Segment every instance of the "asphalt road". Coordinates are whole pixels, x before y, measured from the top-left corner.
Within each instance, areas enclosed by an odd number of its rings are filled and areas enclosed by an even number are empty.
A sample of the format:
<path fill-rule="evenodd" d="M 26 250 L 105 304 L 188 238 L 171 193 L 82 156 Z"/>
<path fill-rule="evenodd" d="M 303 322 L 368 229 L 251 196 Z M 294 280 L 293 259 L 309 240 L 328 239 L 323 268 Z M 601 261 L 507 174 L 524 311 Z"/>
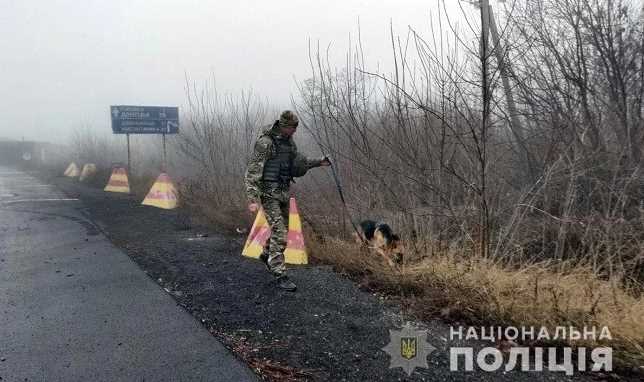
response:
<path fill-rule="evenodd" d="M 0 381 L 256 381 L 255 375 L 226 349 L 154 282 L 125 254 L 111 244 L 94 224 L 84 216 L 82 202 L 65 196 L 50 185 L 44 184 L 28 174 L 0 166 Z"/>

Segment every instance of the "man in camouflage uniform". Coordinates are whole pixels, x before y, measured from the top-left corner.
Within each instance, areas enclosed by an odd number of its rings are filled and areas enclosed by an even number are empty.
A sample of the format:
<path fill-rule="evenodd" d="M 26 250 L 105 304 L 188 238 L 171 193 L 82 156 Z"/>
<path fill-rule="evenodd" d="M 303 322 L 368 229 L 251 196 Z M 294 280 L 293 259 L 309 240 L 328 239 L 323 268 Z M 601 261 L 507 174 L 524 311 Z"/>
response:
<path fill-rule="evenodd" d="M 284 251 L 286 247 L 287 239 L 289 212 L 289 187 L 293 177 L 303 176 L 310 168 L 322 166 L 329 166 L 330 162 L 327 158 L 319 159 L 309 159 L 298 153 L 292 137 L 296 130 L 299 121 L 296 115 L 288 110 L 281 113 L 280 118 L 269 128 L 263 131 L 255 143 L 253 155 L 249 163 L 245 176 L 245 184 L 251 213 L 256 213 L 261 204 L 265 213 L 272 232 L 270 239 L 260 257 L 271 273 L 277 277 L 277 284 L 280 288 L 291 291 L 296 290 L 296 285 L 287 278 L 284 262 Z"/>

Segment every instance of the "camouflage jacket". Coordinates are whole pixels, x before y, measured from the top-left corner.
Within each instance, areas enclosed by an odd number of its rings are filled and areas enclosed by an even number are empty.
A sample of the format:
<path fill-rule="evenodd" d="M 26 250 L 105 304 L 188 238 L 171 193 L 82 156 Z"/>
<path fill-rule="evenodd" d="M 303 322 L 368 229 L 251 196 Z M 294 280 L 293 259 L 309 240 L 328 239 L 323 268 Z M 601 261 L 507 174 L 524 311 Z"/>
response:
<path fill-rule="evenodd" d="M 276 124 L 262 131 L 262 132 L 256 141 L 254 147 L 254 151 L 248 164 L 245 176 L 245 184 L 246 192 L 249 202 L 253 202 L 260 203 L 262 192 L 262 181 L 265 162 L 276 154 L 273 138 L 279 134 Z M 295 158 L 293 162 L 292 169 L 293 177 L 299 177 L 304 175 L 309 169 L 320 166 L 322 158 L 316 159 L 310 159 L 303 155 L 297 152 L 297 147 L 291 137 L 291 143 L 295 154 Z"/>

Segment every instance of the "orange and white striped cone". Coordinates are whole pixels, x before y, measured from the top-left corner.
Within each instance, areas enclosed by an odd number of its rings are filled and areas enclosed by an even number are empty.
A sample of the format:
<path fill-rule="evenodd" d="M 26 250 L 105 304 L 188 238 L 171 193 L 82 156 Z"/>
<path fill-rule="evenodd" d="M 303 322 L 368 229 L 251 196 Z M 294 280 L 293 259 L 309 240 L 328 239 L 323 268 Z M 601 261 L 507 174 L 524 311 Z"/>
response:
<path fill-rule="evenodd" d="M 142 205 L 152 206 L 164 209 L 173 209 L 177 207 L 177 192 L 172 182 L 166 173 L 161 173 L 153 185 L 143 202 Z"/>
<path fill-rule="evenodd" d="M 91 163 L 89 163 L 84 165 L 80 175 L 79 180 L 80 181 L 82 182 L 90 177 L 91 177 L 97 173 L 97 169 L 95 164 Z"/>
<path fill-rule="evenodd" d="M 289 264 L 308 264 L 308 257 L 304 243 L 304 239 L 301 221 L 296 203 L 295 198 L 290 198 L 289 215 L 289 224 L 287 238 L 287 247 L 284 253 L 285 257 L 285 262 Z"/>
<path fill-rule="evenodd" d="M 130 193 L 130 189 L 129 184 L 127 173 L 125 168 L 121 167 L 114 167 L 108 183 L 104 189 L 104 191 L 111 192 Z"/>
<path fill-rule="evenodd" d="M 68 167 L 64 173 L 64 176 L 71 177 L 78 177 L 80 174 L 80 172 L 75 162 L 72 162 Z"/>
<path fill-rule="evenodd" d="M 254 258 L 259 258 L 265 245 L 271 234 L 271 230 L 262 208 L 260 208 L 254 222 L 242 252 L 243 256 Z"/>

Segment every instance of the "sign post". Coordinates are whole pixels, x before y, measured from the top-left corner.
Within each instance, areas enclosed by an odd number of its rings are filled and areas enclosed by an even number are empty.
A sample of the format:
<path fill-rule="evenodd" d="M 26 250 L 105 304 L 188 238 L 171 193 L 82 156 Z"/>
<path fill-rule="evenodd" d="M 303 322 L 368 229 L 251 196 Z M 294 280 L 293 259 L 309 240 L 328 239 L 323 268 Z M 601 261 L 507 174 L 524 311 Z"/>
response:
<path fill-rule="evenodd" d="M 131 172 L 130 149 L 130 134 L 162 134 L 163 151 L 162 171 L 166 172 L 167 162 L 166 139 L 166 134 L 177 134 L 179 129 L 179 115 L 177 107 L 153 106 L 114 105 L 110 107 L 112 129 L 114 134 L 126 134 L 128 150 L 128 172 Z"/>
<path fill-rule="evenodd" d="M 129 132 L 127 135 L 126 133 L 127 145 L 127 173 L 131 176 L 132 176 L 131 172 L 130 145 L 130 137 Z"/>
<path fill-rule="evenodd" d="M 166 172 L 166 135 L 164 132 L 162 135 L 163 154 L 162 168 L 162 172 Z"/>

